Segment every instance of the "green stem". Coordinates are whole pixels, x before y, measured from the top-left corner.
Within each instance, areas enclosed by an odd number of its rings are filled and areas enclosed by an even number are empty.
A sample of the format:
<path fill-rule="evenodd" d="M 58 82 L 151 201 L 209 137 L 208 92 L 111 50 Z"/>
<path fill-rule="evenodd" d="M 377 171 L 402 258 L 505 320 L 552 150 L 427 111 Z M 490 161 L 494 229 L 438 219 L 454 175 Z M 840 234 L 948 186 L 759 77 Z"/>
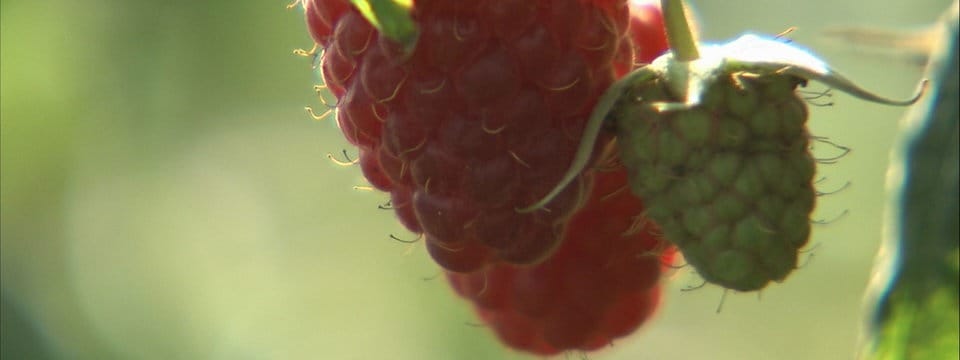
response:
<path fill-rule="evenodd" d="M 661 0 L 661 7 L 663 12 L 667 38 L 675 59 L 682 61 L 691 61 L 699 59 L 699 52 L 687 20 L 682 0 Z"/>

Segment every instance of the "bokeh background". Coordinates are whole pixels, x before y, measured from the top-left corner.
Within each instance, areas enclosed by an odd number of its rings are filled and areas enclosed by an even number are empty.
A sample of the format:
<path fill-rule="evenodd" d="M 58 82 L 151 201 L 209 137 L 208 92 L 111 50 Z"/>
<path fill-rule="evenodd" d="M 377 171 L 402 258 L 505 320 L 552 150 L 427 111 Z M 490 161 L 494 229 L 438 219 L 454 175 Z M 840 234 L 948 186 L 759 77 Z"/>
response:
<path fill-rule="evenodd" d="M 325 154 L 355 153 L 341 137 L 333 119 L 314 121 L 302 107 L 319 104 L 311 87 L 316 82 L 309 59 L 292 55 L 292 49 L 311 47 L 299 10 L 286 10 L 282 1 L 3 0 L 0 4 L 0 93 L 2 256 L 2 356 L 11 359 L 527 359 L 500 346 L 490 331 L 478 325 L 467 303 L 454 296 L 422 247 L 390 240 L 388 234 L 411 239 L 389 212 L 376 207 L 387 200 L 382 194 L 352 189 L 364 183 L 358 168 L 336 166 Z M 837 164 L 820 167 L 824 192 L 852 184 L 838 193 L 821 198 L 815 218 L 836 220 L 815 227 L 807 263 L 784 283 L 755 294 L 727 294 L 713 285 L 685 293 L 681 289 L 701 283 L 687 268 L 676 271 L 669 279 L 660 314 L 635 334 L 590 359 L 850 359 L 858 340 L 864 290 L 882 231 L 885 168 L 903 109 L 864 103 L 836 93 L 829 107 L 812 106 L 811 131 L 854 150 Z M 796 25 L 792 39 L 813 49 L 853 79 L 882 94 L 902 98 L 911 94 L 923 68 L 908 58 L 823 39 L 822 32 L 832 26 L 860 25 L 910 31 L 934 20 L 950 0 L 799 1 L 694 1 L 705 40 L 726 40 L 746 30 L 774 34 Z M 816 153 L 830 157 L 836 150 L 823 146 Z"/>

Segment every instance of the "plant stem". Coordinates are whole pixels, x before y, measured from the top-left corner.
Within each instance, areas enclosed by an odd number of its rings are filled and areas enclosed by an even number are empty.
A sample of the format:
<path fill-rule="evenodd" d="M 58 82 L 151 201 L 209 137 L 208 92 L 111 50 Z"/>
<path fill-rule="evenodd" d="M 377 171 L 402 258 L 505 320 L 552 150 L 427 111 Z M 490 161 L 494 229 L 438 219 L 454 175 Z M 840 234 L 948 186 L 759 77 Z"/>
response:
<path fill-rule="evenodd" d="M 661 6 L 664 17 L 667 39 L 676 60 L 683 61 L 691 61 L 699 59 L 699 53 L 687 20 L 682 0 L 661 0 Z"/>

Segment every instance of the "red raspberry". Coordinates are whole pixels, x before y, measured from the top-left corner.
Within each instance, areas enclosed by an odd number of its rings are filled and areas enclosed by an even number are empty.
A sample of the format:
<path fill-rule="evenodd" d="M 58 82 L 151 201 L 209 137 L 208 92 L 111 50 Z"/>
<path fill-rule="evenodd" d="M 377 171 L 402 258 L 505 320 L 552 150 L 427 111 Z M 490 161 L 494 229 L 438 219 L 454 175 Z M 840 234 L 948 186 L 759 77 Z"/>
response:
<path fill-rule="evenodd" d="M 654 0 L 648 0 L 643 2 L 633 4 L 631 7 L 631 14 L 629 31 L 629 35 L 638 46 L 636 47 L 635 58 L 642 63 L 649 63 L 667 51 L 669 47 L 665 32 L 664 23 L 660 7 L 659 8 L 660 1 Z"/>
<path fill-rule="evenodd" d="M 316 43 L 324 48 L 328 45 L 333 29 L 334 21 L 340 18 L 340 16 L 350 8 L 349 1 L 324 1 L 302 0 L 301 3 L 304 7 L 305 19 L 310 33 Z"/>
<path fill-rule="evenodd" d="M 660 263 L 667 264 L 671 262 L 674 249 L 647 227 L 636 229 L 631 226 L 642 224 L 643 205 L 626 191 L 627 179 L 622 165 L 612 169 L 596 172 L 594 187 L 587 203 L 569 221 L 559 250 L 548 260 L 532 267 L 519 267 L 502 264 L 487 268 L 484 272 L 468 274 L 448 273 L 448 279 L 459 295 L 471 301 L 482 319 L 490 326 L 504 343 L 513 348 L 542 355 L 548 355 L 569 350 L 586 351 L 596 349 L 632 332 L 650 316 L 656 308 L 659 296 Z M 630 34 L 636 43 L 637 62 L 649 62 L 667 49 L 661 14 L 658 6 L 651 3 L 632 7 Z"/>
<path fill-rule="evenodd" d="M 595 185 L 589 201 L 570 219 L 561 248 L 547 260 L 535 266 L 494 265 L 482 271 L 468 274 L 448 272 L 447 277 L 457 293 L 473 302 L 479 315 L 497 334 L 504 343 L 513 348 L 543 355 L 549 355 L 568 350 L 594 350 L 609 344 L 612 340 L 629 334 L 651 315 L 658 304 L 661 263 L 669 263 L 673 251 L 641 217 L 643 204 L 626 189 L 626 173 L 621 166 L 612 171 L 598 171 L 595 176 Z"/>
<path fill-rule="evenodd" d="M 580 175 L 579 186 L 570 186 L 542 211 L 519 215 L 515 209 L 534 203 L 556 184 L 570 164 L 592 105 L 614 79 L 631 68 L 633 58 L 631 40 L 625 34 L 630 19 L 626 0 L 490 0 L 485 1 L 415 0 L 412 15 L 421 33 L 412 55 L 402 53 L 397 45 L 379 34 L 346 0 L 308 0 L 305 7 L 308 26 L 315 41 L 323 48 L 322 71 L 326 85 L 339 100 L 337 120 L 347 140 L 359 147 L 363 172 L 377 189 L 391 192 L 392 203 L 402 223 L 411 231 L 424 233 L 428 250 L 436 262 L 450 271 L 471 272 L 491 263 L 534 264 L 542 261 L 558 247 L 568 218 L 580 207 L 591 182 L 589 174 Z M 610 141 L 609 135 L 597 144 L 600 148 Z"/>
<path fill-rule="evenodd" d="M 541 194 L 549 179 L 522 183 L 515 174 L 542 174 L 551 168 L 555 178 L 566 166 L 575 141 L 540 145 L 537 141 L 564 138 L 576 141 L 588 108 L 613 76 L 630 71 L 635 61 L 648 62 L 667 48 L 658 6 L 644 5 L 635 9 L 630 36 L 639 46 L 635 55 L 632 42 L 620 35 L 628 20 L 623 16 L 622 1 L 562 2 L 506 1 L 492 2 L 417 1 L 416 18 L 431 45 L 419 47 L 409 61 L 398 61 L 392 46 L 341 1 L 313 1 L 328 7 L 326 12 L 308 9 L 308 24 L 351 24 L 310 27 L 314 38 L 326 49 L 323 70 L 331 91 L 340 98 L 340 125 L 348 139 L 361 148 L 360 161 L 365 176 L 378 189 L 389 192 L 400 219 L 412 232 L 427 229 L 428 244 L 434 257 L 449 270 L 470 271 L 502 257 L 509 262 L 534 262 L 502 255 L 512 247 L 545 257 L 551 244 L 562 243 L 556 254 L 538 265 L 527 267 L 497 264 L 471 274 L 448 272 L 448 279 L 460 295 L 474 302 L 482 319 L 511 347 L 543 355 L 572 349 L 593 350 L 635 330 L 656 309 L 660 263 L 669 262 L 673 252 L 646 228 L 632 228 L 641 222 L 642 205 L 626 191 L 627 181 L 622 167 L 598 173 L 585 206 L 564 222 L 564 216 L 540 219 L 517 215 L 511 207 L 529 204 L 517 194 Z M 618 29 L 612 32 L 569 8 L 593 9 L 593 15 Z M 574 94 L 583 104 L 573 117 L 559 111 Z M 585 73 L 596 83 L 579 94 L 563 92 L 576 88 Z M 546 80 L 578 79 L 568 90 L 544 85 Z M 526 163 L 520 154 L 535 153 L 544 153 L 542 165 Z M 442 201 L 425 196 L 416 207 L 417 194 L 423 194 L 435 189 Z M 447 247 L 439 234 L 448 235 L 455 247 Z M 389 79 L 394 88 L 380 86 L 377 79 Z M 518 79 L 498 76 L 505 70 Z M 422 178 L 424 173 L 443 174 L 437 177 Z M 549 158 L 554 149 L 561 157 Z M 571 48 L 569 39 L 580 41 Z M 603 71 L 592 70 L 598 63 Z"/>

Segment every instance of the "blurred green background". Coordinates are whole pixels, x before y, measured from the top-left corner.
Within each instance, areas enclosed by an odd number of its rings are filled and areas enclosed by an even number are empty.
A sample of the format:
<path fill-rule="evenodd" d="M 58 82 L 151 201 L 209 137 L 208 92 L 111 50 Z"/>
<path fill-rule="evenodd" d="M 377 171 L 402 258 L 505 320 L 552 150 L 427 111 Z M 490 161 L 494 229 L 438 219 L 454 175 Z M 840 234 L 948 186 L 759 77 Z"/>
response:
<path fill-rule="evenodd" d="M 351 189 L 364 183 L 358 168 L 334 166 L 325 156 L 349 148 L 332 120 L 313 121 L 302 107 L 316 104 L 310 59 L 291 55 L 293 48 L 310 48 L 300 10 L 285 10 L 281 1 L 239 1 L 3 0 L 0 4 L 0 93 L 2 256 L 2 353 L 4 359 L 517 359 L 527 358 L 501 347 L 487 329 L 466 324 L 476 321 L 467 303 L 454 296 L 421 246 L 410 247 L 389 239 L 388 234 L 411 238 L 387 211 L 377 210 L 385 195 Z M 589 358 L 599 359 L 850 359 L 859 338 L 862 298 L 882 229 L 884 174 L 899 118 L 906 109 L 867 104 L 837 93 L 831 107 L 812 107 L 811 131 L 853 149 L 839 164 L 820 167 L 823 191 L 852 186 L 820 200 L 815 218 L 838 220 L 815 226 L 809 262 L 786 281 L 757 294 L 728 294 L 718 315 L 723 290 L 712 286 L 681 293 L 680 289 L 700 282 L 687 268 L 671 275 L 661 313 L 636 334 Z M 820 32 L 831 26 L 864 25 L 913 31 L 934 20 L 950 0 L 808 1 L 694 1 L 705 40 L 726 40 L 746 30 L 775 34 L 793 25 L 799 28 L 789 37 L 813 49 L 854 80 L 883 95 L 908 97 L 923 71 L 918 64 L 851 45 L 825 41 Z M 825 146 L 817 153 L 829 157 L 835 151 Z"/>

